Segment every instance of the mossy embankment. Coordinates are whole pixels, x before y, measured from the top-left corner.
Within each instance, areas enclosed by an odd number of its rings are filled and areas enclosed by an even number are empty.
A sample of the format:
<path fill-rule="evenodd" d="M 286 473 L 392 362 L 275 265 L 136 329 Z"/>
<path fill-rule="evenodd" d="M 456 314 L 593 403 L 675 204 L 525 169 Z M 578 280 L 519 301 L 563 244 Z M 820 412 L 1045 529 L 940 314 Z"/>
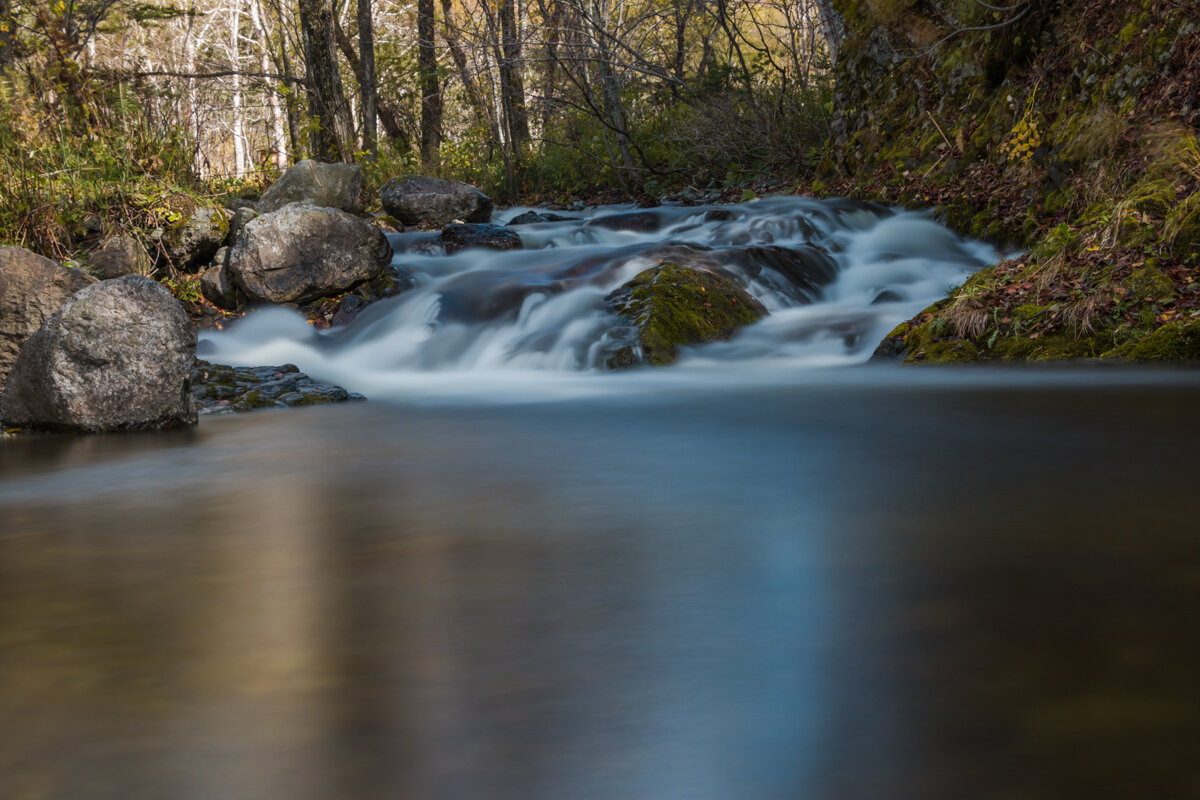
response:
<path fill-rule="evenodd" d="M 1200 359 L 1200 2 L 1077 0 L 992 5 L 956 0 L 934 7 L 918 0 L 835 0 L 847 33 L 839 58 L 834 131 L 815 191 L 938 209 L 943 219 L 960 232 L 989 240 L 1022 255 L 979 273 L 944 300 L 893 331 L 883 349 L 906 354 L 907 361 L 1039 360 L 1072 358 Z"/>

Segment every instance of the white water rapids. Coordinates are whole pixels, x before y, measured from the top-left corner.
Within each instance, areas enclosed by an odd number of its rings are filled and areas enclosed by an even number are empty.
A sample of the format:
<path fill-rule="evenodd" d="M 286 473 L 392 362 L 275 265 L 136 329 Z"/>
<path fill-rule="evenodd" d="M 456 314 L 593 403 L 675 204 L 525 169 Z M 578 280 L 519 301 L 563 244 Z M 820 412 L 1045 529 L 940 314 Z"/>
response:
<path fill-rule="evenodd" d="M 604 394 L 630 382 L 703 383 L 730 380 L 732 370 L 746 380 L 765 373 L 863 363 L 889 329 L 945 295 L 974 271 L 999 259 L 993 247 L 960 238 L 924 214 L 849 201 L 780 197 L 731 206 L 635 208 L 610 206 L 579 212 L 574 220 L 513 226 L 523 239 L 523 249 L 505 252 L 474 248 L 446 256 L 433 233 L 390 234 L 394 266 L 413 288 L 368 307 L 346 327 L 317 332 L 298 312 L 279 308 L 258 309 L 225 330 L 201 335 L 200 356 L 210 361 L 238 365 L 295 363 L 304 372 L 374 398 L 475 398 L 492 400 Z M 616 375 L 602 367 L 624 322 L 602 306 L 606 295 L 664 258 L 719 270 L 737 277 L 771 314 L 728 340 L 685 349 L 676 367 Z M 495 221 L 502 224 L 528 209 L 516 208 L 499 213 Z"/>

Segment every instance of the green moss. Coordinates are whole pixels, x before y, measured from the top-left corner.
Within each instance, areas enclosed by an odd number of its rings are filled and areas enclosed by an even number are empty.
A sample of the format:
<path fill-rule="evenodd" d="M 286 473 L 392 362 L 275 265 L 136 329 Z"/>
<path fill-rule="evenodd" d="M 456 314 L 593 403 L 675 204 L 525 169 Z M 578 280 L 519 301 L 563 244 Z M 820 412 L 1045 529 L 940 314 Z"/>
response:
<path fill-rule="evenodd" d="M 676 360 L 678 346 L 726 338 L 739 328 L 767 316 L 766 308 L 729 278 L 706 270 L 680 266 L 671 262 L 664 262 L 658 267 L 644 271 L 611 295 L 606 301 L 607 306 L 632 322 L 644 362 L 658 366 L 671 364 Z M 609 366 L 628 366 L 637 361 L 625 348 L 613 355 Z"/>
<path fill-rule="evenodd" d="M 1175 289 L 1174 284 L 1168 276 L 1154 266 L 1148 265 L 1132 272 L 1123 283 L 1136 298 L 1157 301 L 1165 300 L 1175 296 Z"/>
<path fill-rule="evenodd" d="M 1169 221 L 1167 229 L 1171 231 L 1170 246 L 1172 255 L 1181 261 L 1192 263 L 1200 261 L 1200 201 L 1196 201 L 1182 207 L 1177 217 Z M 1199 194 L 1193 196 L 1193 200 L 1200 198 Z"/>
<path fill-rule="evenodd" d="M 904 363 L 912 363 L 917 360 L 933 364 L 940 363 L 968 363 L 977 361 L 979 357 L 978 348 L 970 342 L 963 340 L 933 341 L 915 353 L 911 353 Z"/>
<path fill-rule="evenodd" d="M 1099 355 L 1101 349 L 1097 345 L 1096 336 L 1077 337 L 1066 331 L 1062 331 L 1033 338 L 1027 336 L 1017 335 L 998 338 L 988 354 L 989 357 L 1006 360 L 1047 361 L 1095 357 Z"/>
<path fill-rule="evenodd" d="M 1066 210 L 1074 205 L 1077 198 L 1077 189 L 1072 185 L 1066 184 L 1050 192 L 1046 197 L 1044 203 L 1045 210 L 1050 213 L 1057 213 Z"/>
<path fill-rule="evenodd" d="M 1175 206 L 1177 201 L 1176 193 L 1172 183 L 1164 179 L 1147 179 L 1137 184 L 1128 191 L 1126 202 L 1126 206 L 1144 214 L 1159 218 L 1166 218 Z"/>
<path fill-rule="evenodd" d="M 1135 340 L 1119 346 L 1105 353 L 1105 357 L 1112 357 L 1143 361 L 1170 360 L 1200 360 L 1200 321 L 1190 321 L 1169 323 Z"/>

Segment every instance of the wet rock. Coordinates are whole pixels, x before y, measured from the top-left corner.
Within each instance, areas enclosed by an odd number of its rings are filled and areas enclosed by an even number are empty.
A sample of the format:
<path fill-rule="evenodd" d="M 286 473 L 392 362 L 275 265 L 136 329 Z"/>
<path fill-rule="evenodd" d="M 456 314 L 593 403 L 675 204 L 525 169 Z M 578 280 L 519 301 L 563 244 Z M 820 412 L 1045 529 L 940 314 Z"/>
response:
<path fill-rule="evenodd" d="M 95 278 L 79 270 L 67 268 L 51 260 L 20 247 L 0 247 L 0 389 L 4 387 L 5 380 L 15 361 L 22 346 L 67 299 L 78 290 L 96 282 Z"/>
<path fill-rule="evenodd" d="M 623 368 L 643 363 L 658 366 L 669 365 L 676 360 L 680 346 L 728 338 L 738 329 L 767 315 L 767 310 L 731 278 L 708 270 L 680 266 L 671 262 L 665 262 L 658 267 L 646 270 L 605 298 L 605 308 L 624 318 L 628 325 L 614 337 L 606 364 L 611 368 Z"/>
<path fill-rule="evenodd" d="M 259 214 L 264 214 L 276 211 L 291 203 L 299 202 L 311 205 L 338 209 L 351 213 L 360 213 L 363 208 L 362 196 L 363 176 L 359 167 L 343 163 L 323 163 L 305 159 L 291 167 L 266 191 L 255 207 Z"/>
<path fill-rule="evenodd" d="M 192 271 L 211 262 L 217 250 L 225 241 L 229 231 L 231 212 L 220 208 L 201 207 L 196 209 L 182 220 L 166 230 L 162 237 L 162 244 L 173 265 L 181 271 Z"/>
<path fill-rule="evenodd" d="M 378 276 L 369 281 L 359 284 L 349 292 L 340 295 L 318 299 L 301 307 L 300 310 L 315 328 L 322 329 L 346 325 L 371 304 L 381 299 L 394 296 L 412 288 L 414 284 L 413 277 L 408 271 L 389 267 Z"/>
<path fill-rule="evenodd" d="M 813 246 L 784 247 L 772 245 L 757 245 L 721 251 L 715 254 L 729 271 L 748 281 L 753 280 L 765 285 L 798 303 L 810 303 L 819 296 L 822 287 L 831 283 L 836 279 L 838 271 L 836 262 L 827 253 Z"/>
<path fill-rule="evenodd" d="M 571 216 L 561 215 L 547 211 L 534 211 L 530 210 L 516 216 L 507 223 L 508 226 L 518 226 L 522 225 L 566 221 L 576 221 L 580 218 Z"/>
<path fill-rule="evenodd" d="M 242 297 L 236 286 L 230 278 L 227 268 L 220 263 L 205 270 L 200 276 L 200 288 L 205 299 L 219 308 L 232 311 L 242 306 Z"/>
<path fill-rule="evenodd" d="M 384 211 L 407 225 L 414 225 L 422 222 L 437 225 L 445 225 L 460 220 L 470 223 L 485 223 L 490 220 L 493 206 L 492 201 L 475 187 L 463 183 L 421 176 L 408 176 L 388 181 L 380 190 L 380 196 Z"/>
<path fill-rule="evenodd" d="M 191 373 L 192 393 L 200 414 L 227 414 L 263 408 L 290 407 L 324 404 L 365 399 L 362 395 L 349 392 L 342 387 L 317 381 L 300 372 L 295 365 L 248 367 L 237 367 L 215 364 L 198 359 Z"/>
<path fill-rule="evenodd" d="M 301 302 L 339 293 L 359 283 L 376 277 L 389 265 L 392 252 L 385 235 L 369 222 L 337 209 L 291 204 L 279 210 L 262 215 L 248 223 L 230 252 L 228 271 L 233 283 L 243 291 L 248 299 L 278 303 Z"/>
<path fill-rule="evenodd" d="M 507 250 L 520 249 L 522 242 L 520 236 L 515 232 L 501 226 L 489 224 L 452 224 L 445 227 L 439 236 L 439 240 L 448 255 L 470 248 L 484 248 L 496 250 Z"/>
<path fill-rule="evenodd" d="M 129 275 L 84 287 L 67 300 L 23 346 L 0 399 L 0 413 L 6 424 L 34 429 L 91 432 L 163 428 L 196 422 L 188 380 L 195 357 L 196 334 L 183 308 L 162 285 L 146 277 Z"/>
<path fill-rule="evenodd" d="M 114 236 L 105 241 L 90 257 L 91 264 L 103 278 L 108 279 L 120 277 L 127 274 L 148 275 L 153 267 L 150 257 L 137 239 L 127 236 Z"/>
<path fill-rule="evenodd" d="M 640 211 L 604 216 L 589 220 L 588 225 L 615 231 L 643 232 L 645 233 L 657 231 L 661 226 L 661 221 L 655 213 L 647 211 Z"/>

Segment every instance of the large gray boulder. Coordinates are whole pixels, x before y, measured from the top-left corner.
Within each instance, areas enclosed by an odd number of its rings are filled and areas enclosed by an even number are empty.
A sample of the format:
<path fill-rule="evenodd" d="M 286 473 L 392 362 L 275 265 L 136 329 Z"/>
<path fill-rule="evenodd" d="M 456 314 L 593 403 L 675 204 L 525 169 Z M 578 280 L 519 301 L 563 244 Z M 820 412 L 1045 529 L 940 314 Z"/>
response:
<path fill-rule="evenodd" d="M 165 231 L 162 238 L 162 244 L 173 265 L 181 271 L 193 271 L 210 263 L 218 249 L 225 241 L 230 229 L 231 212 L 222 208 L 200 207 Z"/>
<path fill-rule="evenodd" d="M 49 259 L 20 247 L 0 247 L 0 388 L 1 390 L 23 344 L 77 290 L 94 283 L 96 279 L 78 270 L 64 267 Z"/>
<path fill-rule="evenodd" d="M 276 211 L 290 203 L 301 202 L 316 206 L 335 208 L 357 214 L 363 210 L 362 198 L 363 178 L 359 167 L 343 163 L 323 163 L 305 159 L 290 168 L 266 191 L 256 205 L 256 210 L 261 214 Z"/>
<path fill-rule="evenodd" d="M 91 263 L 97 273 L 107 280 L 128 274 L 148 275 L 152 269 L 153 265 L 149 255 L 138 240 L 129 236 L 114 236 L 105 241 L 90 257 Z"/>
<path fill-rule="evenodd" d="M 381 204 L 387 213 L 404 223 L 411 225 L 423 222 L 443 226 L 459 220 L 469 223 L 484 223 L 490 220 L 493 206 L 492 201 L 475 187 L 463 183 L 421 176 L 407 176 L 389 181 L 380 189 Z"/>
<path fill-rule="evenodd" d="M 251 300 L 274 302 L 302 302 L 339 293 L 359 283 L 377 277 L 390 263 L 392 250 L 384 234 L 365 220 L 336 209 L 296 204 L 290 204 L 277 211 L 265 214 L 249 222 L 230 251 L 227 269 L 232 281 Z"/>
<path fill-rule="evenodd" d="M 195 359 L 196 333 L 181 305 L 163 286 L 146 277 L 130 275 L 90 285 L 75 294 L 26 342 L 10 374 L 0 402 L 0 415 L 6 424 L 36 429 L 87 432 L 151 429 L 194 423 L 196 419 L 190 388 L 190 373 Z"/>

